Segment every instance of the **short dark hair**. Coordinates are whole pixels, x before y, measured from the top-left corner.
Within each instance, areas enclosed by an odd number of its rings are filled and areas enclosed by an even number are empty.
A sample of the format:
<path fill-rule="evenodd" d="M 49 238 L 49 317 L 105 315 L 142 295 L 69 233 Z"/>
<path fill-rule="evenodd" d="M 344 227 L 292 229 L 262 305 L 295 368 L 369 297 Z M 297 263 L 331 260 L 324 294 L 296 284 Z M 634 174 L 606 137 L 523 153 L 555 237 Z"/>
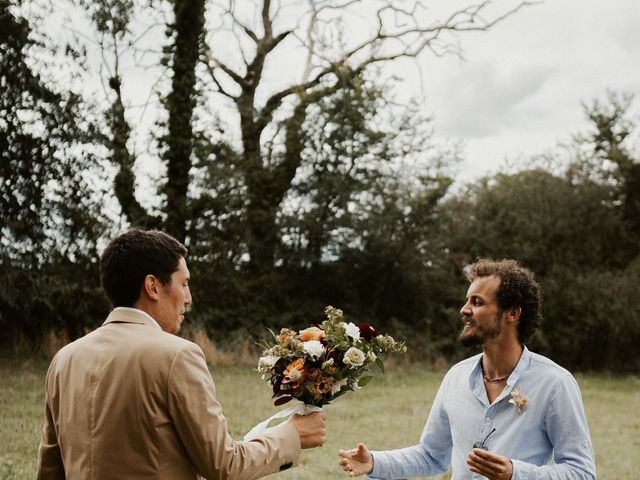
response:
<path fill-rule="evenodd" d="M 104 290 L 115 307 L 121 306 L 128 307 L 135 305 L 139 298 L 141 288 L 145 277 L 150 274 L 158 278 L 164 284 L 168 286 L 171 282 L 171 275 L 178 269 L 180 257 L 186 257 L 187 249 L 178 240 L 163 232 L 156 230 L 145 231 L 137 229 L 133 229 L 113 239 L 106 248 L 101 257 L 100 262 L 101 281 Z"/>
<path fill-rule="evenodd" d="M 504 259 L 499 261 L 483 258 L 467 266 L 464 270 L 467 279 L 471 282 L 479 277 L 496 276 L 500 281 L 496 294 L 497 304 L 502 311 L 520 305 L 521 311 L 518 327 L 519 340 L 524 343 L 530 338 L 542 322 L 542 296 L 540 287 L 533 272 L 522 265 L 516 260 Z"/>

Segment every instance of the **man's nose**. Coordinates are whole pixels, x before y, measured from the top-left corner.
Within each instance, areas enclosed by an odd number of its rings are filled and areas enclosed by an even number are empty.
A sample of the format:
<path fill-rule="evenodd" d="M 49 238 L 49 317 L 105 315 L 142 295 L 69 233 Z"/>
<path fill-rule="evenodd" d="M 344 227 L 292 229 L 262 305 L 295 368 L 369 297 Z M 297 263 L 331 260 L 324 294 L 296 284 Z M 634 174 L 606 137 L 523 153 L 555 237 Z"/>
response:
<path fill-rule="evenodd" d="M 470 302 L 468 301 L 461 307 L 460 311 L 461 315 L 466 316 L 471 315 L 471 313 Z"/>

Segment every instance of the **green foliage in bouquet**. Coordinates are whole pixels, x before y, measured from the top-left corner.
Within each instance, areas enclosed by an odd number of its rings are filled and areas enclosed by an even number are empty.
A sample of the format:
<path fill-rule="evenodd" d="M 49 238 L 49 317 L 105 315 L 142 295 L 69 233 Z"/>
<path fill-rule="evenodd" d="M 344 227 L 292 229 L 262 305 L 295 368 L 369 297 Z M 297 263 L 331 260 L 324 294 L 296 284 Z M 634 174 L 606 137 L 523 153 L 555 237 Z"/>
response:
<path fill-rule="evenodd" d="M 343 321 L 343 311 L 329 306 L 325 310 L 327 319 L 320 324 L 299 331 L 283 328 L 277 336 L 272 332 L 275 344 L 267 344 L 264 352 L 258 363 L 258 371 L 262 374 L 262 378 L 270 383 L 273 389 L 274 405 L 281 405 L 295 398 L 309 405 L 321 406 L 349 391 L 365 386 L 372 378 L 371 373 L 375 366 L 384 374 L 384 364 L 380 355 L 390 353 L 400 354 L 406 352 L 405 344 L 388 335 L 380 335 L 371 325 L 364 323 L 357 325 Z"/>

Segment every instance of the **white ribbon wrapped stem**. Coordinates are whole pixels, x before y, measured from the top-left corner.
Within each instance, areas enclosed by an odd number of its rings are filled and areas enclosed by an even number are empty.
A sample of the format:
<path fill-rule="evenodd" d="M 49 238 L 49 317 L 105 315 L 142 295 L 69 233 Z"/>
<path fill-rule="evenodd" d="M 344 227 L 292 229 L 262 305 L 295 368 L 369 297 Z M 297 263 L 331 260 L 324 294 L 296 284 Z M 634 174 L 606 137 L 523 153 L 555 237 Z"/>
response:
<path fill-rule="evenodd" d="M 286 421 L 289 421 L 291 417 L 295 414 L 305 415 L 323 410 L 319 407 L 300 403 L 279 411 L 264 421 L 253 427 L 244 437 L 244 441 L 250 441 L 263 435 L 270 427 L 268 427 L 269 423 L 276 419 L 288 417 Z"/>

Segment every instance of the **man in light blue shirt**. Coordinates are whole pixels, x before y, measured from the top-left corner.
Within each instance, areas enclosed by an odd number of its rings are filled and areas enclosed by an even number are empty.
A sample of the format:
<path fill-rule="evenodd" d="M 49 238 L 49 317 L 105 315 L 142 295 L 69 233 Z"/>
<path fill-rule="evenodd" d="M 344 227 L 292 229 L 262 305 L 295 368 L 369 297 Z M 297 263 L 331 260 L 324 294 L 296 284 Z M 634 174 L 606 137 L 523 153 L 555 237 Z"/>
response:
<path fill-rule="evenodd" d="M 351 477 L 366 474 L 375 479 L 397 479 L 440 474 L 452 467 L 452 479 L 529 480 L 592 480 L 596 478 L 594 457 L 579 387 L 570 373 L 547 358 L 529 351 L 524 344 L 540 324 L 541 293 L 533 273 L 513 260 L 494 261 L 480 260 L 465 269 L 470 284 L 465 305 L 461 309 L 463 328 L 458 340 L 465 346 L 482 345 L 483 352 L 452 367 L 443 379 L 418 445 L 391 451 L 371 452 L 363 443 L 351 450 L 339 452 L 341 466 Z"/>

